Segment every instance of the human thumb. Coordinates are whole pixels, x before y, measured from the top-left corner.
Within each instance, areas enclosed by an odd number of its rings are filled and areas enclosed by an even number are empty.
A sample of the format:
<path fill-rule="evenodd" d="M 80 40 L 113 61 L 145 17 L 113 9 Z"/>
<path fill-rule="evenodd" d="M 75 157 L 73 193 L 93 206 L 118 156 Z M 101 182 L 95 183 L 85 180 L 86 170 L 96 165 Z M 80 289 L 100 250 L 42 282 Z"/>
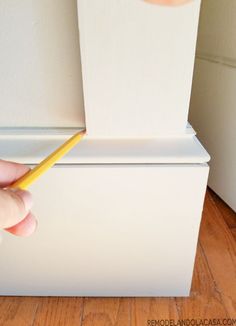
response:
<path fill-rule="evenodd" d="M 29 212 L 31 208 L 33 203 L 31 194 L 27 191 L 22 190 L 4 189 L 0 189 L 0 228 L 4 229 L 12 227 L 20 222 L 26 217 Z"/>

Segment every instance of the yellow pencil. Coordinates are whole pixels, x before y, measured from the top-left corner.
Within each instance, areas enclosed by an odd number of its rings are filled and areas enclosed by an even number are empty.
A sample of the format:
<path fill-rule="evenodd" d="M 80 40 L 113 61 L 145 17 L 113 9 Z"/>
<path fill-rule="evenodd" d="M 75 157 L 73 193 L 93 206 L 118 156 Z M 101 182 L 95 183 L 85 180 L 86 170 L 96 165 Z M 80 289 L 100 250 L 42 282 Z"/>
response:
<path fill-rule="evenodd" d="M 83 137 L 85 133 L 85 131 L 81 131 L 74 135 L 46 158 L 34 168 L 27 173 L 10 186 L 10 188 L 17 188 L 25 190 L 26 189 L 34 182 L 44 173 L 49 169 L 61 158 L 73 148 Z"/>

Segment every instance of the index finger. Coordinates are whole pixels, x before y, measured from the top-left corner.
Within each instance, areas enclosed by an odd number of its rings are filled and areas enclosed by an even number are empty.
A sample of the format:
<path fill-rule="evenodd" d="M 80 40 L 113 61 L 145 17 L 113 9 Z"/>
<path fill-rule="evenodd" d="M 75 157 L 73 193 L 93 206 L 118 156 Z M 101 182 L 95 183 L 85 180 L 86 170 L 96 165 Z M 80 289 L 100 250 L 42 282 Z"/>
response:
<path fill-rule="evenodd" d="M 31 169 L 25 165 L 13 162 L 11 162 L 0 160 L 0 187 L 5 187 L 10 185 L 17 180 L 26 173 Z"/>

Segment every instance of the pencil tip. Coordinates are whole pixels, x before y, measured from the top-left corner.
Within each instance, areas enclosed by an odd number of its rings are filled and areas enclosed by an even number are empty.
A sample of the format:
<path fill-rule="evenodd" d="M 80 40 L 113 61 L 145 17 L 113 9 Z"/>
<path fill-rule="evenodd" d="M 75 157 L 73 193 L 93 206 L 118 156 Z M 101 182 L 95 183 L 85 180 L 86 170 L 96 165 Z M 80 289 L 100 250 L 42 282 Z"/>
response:
<path fill-rule="evenodd" d="M 85 135 L 86 133 L 86 129 L 82 130 L 81 132 L 78 132 L 82 135 Z"/>

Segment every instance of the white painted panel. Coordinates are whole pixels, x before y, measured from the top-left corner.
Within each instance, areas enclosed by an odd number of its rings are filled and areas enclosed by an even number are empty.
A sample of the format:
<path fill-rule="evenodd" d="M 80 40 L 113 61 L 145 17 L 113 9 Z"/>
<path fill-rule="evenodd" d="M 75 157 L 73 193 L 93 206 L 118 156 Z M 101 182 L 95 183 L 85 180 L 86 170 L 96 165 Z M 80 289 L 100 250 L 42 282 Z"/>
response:
<path fill-rule="evenodd" d="M 73 150 L 60 160 L 59 164 L 138 164 L 147 163 L 151 164 L 156 163 L 181 163 L 185 164 L 190 163 L 204 163 L 208 161 L 210 157 L 194 135 L 193 128 L 189 128 L 189 134 L 184 137 L 161 137 L 154 139 L 94 139 L 86 136 Z M 34 133 L 23 134 L 14 130 L 10 134 L 4 133 L 0 134 L 0 157 L 3 159 L 25 163 L 37 164 L 72 136 L 69 132 L 76 133 L 72 130 L 66 132 L 69 134 L 61 133 L 49 134 L 49 131 L 38 133 L 34 129 Z"/>
<path fill-rule="evenodd" d="M 0 1 L 0 120 L 0 126 L 58 126 L 84 126 L 84 116 L 79 44 L 77 20 L 76 0 L 63 0 L 59 1 L 49 0 L 32 1 L 28 0 L 12 0 L 10 1 Z"/>
<path fill-rule="evenodd" d="M 64 167 L 51 169 L 48 174 L 43 176 L 32 188 L 35 201 L 34 211 L 39 221 L 38 231 L 34 236 L 21 240 L 5 233 L 0 252 L 0 294 L 21 295 L 57 295 L 102 296 L 188 296 L 190 288 L 203 202 L 208 172 L 207 165 L 122 165 L 112 165 Z"/>
<path fill-rule="evenodd" d="M 184 133 L 186 128 L 191 86 L 200 1 L 195 0 L 185 5 L 176 7 L 169 7 L 154 5 L 141 0 L 78 0 L 78 6 L 83 75 L 86 115 L 86 124 L 89 135 L 96 137 L 144 137 L 172 133 Z"/>
<path fill-rule="evenodd" d="M 198 132 L 201 140 L 208 149 L 211 155 L 209 184 L 212 189 L 220 196 L 236 211 L 236 120 L 236 95 L 235 91 L 236 81 L 236 70 L 235 68 L 198 59 L 196 62 L 195 75 L 194 79 L 190 113 L 191 122 Z"/>
<path fill-rule="evenodd" d="M 198 54 L 200 55 L 209 56 L 216 60 L 231 61 L 235 63 L 236 57 L 236 0 L 208 0 L 202 2 L 202 6 L 200 20 L 200 24 L 198 42 Z"/>

